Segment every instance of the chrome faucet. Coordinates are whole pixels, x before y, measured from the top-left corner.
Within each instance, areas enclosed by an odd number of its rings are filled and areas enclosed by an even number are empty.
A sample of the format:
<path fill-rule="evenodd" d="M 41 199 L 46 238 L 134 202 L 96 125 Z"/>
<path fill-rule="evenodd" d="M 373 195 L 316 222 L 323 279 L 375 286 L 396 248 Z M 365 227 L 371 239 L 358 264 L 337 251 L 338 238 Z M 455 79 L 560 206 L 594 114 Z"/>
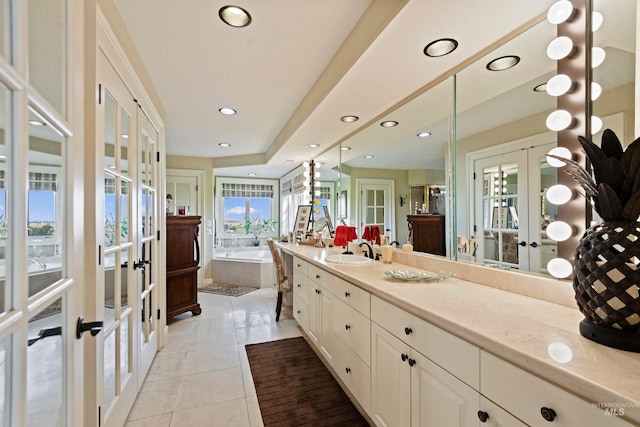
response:
<path fill-rule="evenodd" d="M 363 242 L 359 244 L 359 247 L 361 247 L 364 245 L 366 245 L 368 249 L 368 254 L 365 254 L 365 257 L 372 259 L 374 258 L 372 247 L 366 242 Z"/>

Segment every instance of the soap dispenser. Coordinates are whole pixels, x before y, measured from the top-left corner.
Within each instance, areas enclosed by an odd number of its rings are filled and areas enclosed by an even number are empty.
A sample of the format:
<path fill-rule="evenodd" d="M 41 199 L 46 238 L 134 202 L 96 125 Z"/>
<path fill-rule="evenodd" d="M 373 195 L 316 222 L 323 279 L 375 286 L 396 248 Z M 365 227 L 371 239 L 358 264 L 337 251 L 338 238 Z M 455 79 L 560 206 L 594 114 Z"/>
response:
<path fill-rule="evenodd" d="M 383 239 L 381 248 L 382 260 L 385 263 L 391 263 L 392 261 L 393 248 L 390 246 L 388 242 L 389 242 L 388 236 L 384 236 Z"/>
<path fill-rule="evenodd" d="M 403 246 L 403 251 L 406 252 L 412 252 L 413 250 L 413 246 L 410 242 L 409 239 Z"/>

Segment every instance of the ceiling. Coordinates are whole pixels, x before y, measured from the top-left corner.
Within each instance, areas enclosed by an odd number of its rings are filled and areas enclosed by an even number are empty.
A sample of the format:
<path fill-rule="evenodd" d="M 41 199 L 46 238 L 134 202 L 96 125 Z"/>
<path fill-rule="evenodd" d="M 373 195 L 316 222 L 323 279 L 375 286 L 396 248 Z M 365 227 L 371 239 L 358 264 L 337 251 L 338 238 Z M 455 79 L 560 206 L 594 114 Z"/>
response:
<path fill-rule="evenodd" d="M 259 177 L 280 178 L 306 160 L 313 159 L 335 164 L 338 158 L 336 144 L 382 118 L 387 113 L 445 73 L 545 12 L 553 0 L 452 0 L 445 3 L 433 0 L 295 0 L 247 1 L 233 4 L 245 8 L 252 16 L 252 23 L 246 28 L 229 27 L 218 18 L 218 10 L 229 3 L 216 0 L 111 0 L 117 8 L 166 112 L 166 136 L 167 154 L 211 158 L 215 175 L 246 177 L 251 171 Z M 435 58 L 426 57 L 422 51 L 428 43 L 439 38 L 455 38 L 460 46 L 451 55 Z M 371 126 L 366 140 L 393 150 L 386 128 Z M 361 119 L 354 123 L 342 123 L 339 118 L 345 115 L 357 115 Z M 239 113 L 226 117 L 217 111 L 222 107 L 232 107 Z M 388 156 L 377 156 L 376 167 L 397 167 L 384 161 Z M 428 159 L 406 159 L 423 167 L 429 167 Z M 434 157 L 433 168 L 444 163 Z M 320 145 L 317 149 L 307 148 L 311 143 Z M 229 148 L 219 147 L 220 143 L 232 144 Z"/>

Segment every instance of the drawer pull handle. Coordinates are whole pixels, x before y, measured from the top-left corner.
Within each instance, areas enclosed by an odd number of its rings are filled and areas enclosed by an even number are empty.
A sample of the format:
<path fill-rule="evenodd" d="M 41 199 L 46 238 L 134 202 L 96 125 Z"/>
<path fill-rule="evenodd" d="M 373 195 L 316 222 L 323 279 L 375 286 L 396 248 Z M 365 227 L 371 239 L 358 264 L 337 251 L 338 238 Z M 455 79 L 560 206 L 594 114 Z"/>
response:
<path fill-rule="evenodd" d="M 317 280 L 318 279 L 320 278 L 320 275 L 317 275 L 315 276 Z"/>
<path fill-rule="evenodd" d="M 297 267 L 300 268 L 301 266 L 301 264 L 297 264 Z"/>
<path fill-rule="evenodd" d="M 350 374 L 351 370 L 350 368 L 346 368 L 345 370 L 347 374 Z"/>
<path fill-rule="evenodd" d="M 346 324 L 345 327 L 346 330 L 348 330 L 352 327 L 348 324 Z"/>
<path fill-rule="evenodd" d="M 404 331 L 406 335 L 410 335 L 412 333 L 412 329 L 409 327 L 405 327 Z"/>
<path fill-rule="evenodd" d="M 299 314 L 302 312 L 299 310 L 297 310 L 297 313 Z"/>
<path fill-rule="evenodd" d="M 301 285 L 302 284 L 297 284 L 297 288 L 298 286 L 300 289 Z"/>
<path fill-rule="evenodd" d="M 417 362 L 413 359 L 408 359 L 408 362 L 411 367 L 413 367 L 416 363 Z"/>
<path fill-rule="evenodd" d="M 477 413 L 479 420 L 483 423 L 484 423 L 489 419 L 489 415 L 487 412 L 479 410 Z"/>
<path fill-rule="evenodd" d="M 346 298 L 350 297 L 350 293 L 349 292 L 345 292 L 345 296 Z"/>
<path fill-rule="evenodd" d="M 556 417 L 556 413 L 552 408 L 542 407 L 540 410 L 542 416 L 545 420 L 549 422 L 553 422 L 554 421 Z"/>
<path fill-rule="evenodd" d="M 403 355 L 402 353 L 401 358 L 403 362 L 406 361 L 407 361 L 408 357 L 408 355 L 404 354 Z"/>

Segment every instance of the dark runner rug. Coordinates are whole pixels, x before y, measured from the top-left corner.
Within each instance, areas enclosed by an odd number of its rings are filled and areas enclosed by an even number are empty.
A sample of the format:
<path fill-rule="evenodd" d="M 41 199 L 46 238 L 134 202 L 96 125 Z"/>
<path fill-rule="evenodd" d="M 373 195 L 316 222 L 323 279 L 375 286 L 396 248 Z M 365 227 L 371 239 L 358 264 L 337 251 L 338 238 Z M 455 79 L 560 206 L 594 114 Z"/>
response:
<path fill-rule="evenodd" d="M 304 425 L 323 426 L 370 426 L 358 411 L 333 377 L 302 336 L 259 344 L 250 344 L 245 346 L 265 427 L 274 426 L 300 426 Z"/>
<path fill-rule="evenodd" d="M 197 290 L 199 292 L 203 292 L 221 295 L 230 296 L 240 296 L 255 290 L 258 288 L 252 287 L 246 287 L 233 285 L 229 285 L 217 283 L 212 284 L 204 285 L 200 285 Z"/>

